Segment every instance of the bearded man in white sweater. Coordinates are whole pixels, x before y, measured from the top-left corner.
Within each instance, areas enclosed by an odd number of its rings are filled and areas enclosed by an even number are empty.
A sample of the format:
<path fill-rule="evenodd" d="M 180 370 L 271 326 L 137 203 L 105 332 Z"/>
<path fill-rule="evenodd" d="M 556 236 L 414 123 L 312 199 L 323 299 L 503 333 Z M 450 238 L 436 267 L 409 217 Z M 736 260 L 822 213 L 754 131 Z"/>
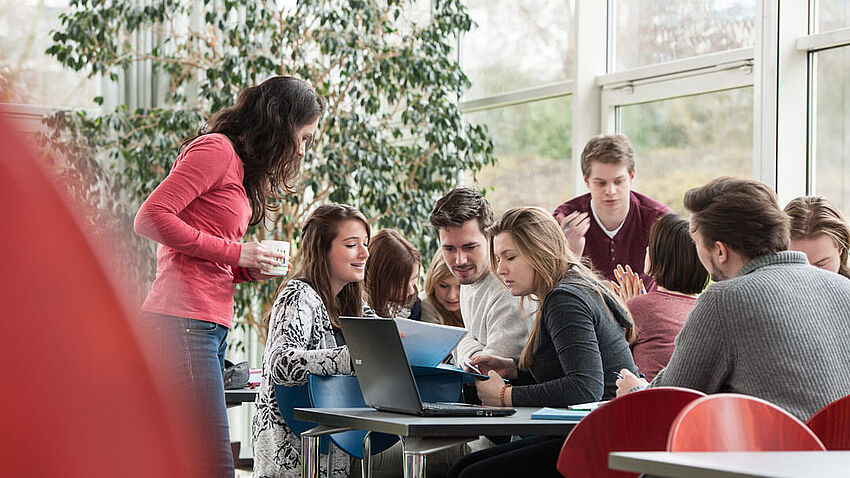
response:
<path fill-rule="evenodd" d="M 526 341 L 532 323 L 529 318 L 534 310 L 521 311 L 519 299 L 511 295 L 490 271 L 490 252 L 486 230 L 494 223 L 494 215 L 489 203 L 480 192 L 470 188 L 461 187 L 454 189 L 438 200 L 430 216 L 430 222 L 438 234 L 442 255 L 452 274 L 461 283 L 460 300 L 461 313 L 467 333 L 459 343 L 454 353 L 457 364 L 465 367 L 469 359 L 480 354 L 499 355 L 505 357 L 519 357 Z"/>

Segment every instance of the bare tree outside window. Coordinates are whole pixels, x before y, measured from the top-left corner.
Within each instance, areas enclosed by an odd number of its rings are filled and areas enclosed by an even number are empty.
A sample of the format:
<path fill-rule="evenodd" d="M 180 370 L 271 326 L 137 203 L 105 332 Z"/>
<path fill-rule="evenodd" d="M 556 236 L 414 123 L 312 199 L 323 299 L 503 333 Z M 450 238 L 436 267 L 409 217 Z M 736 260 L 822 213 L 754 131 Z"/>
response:
<path fill-rule="evenodd" d="M 815 94 L 816 109 L 815 124 L 815 168 L 814 173 L 815 193 L 826 197 L 840 207 L 845 214 L 850 213 L 850 46 L 816 53 L 817 72 Z"/>
<path fill-rule="evenodd" d="M 614 0 L 614 70 L 621 70 L 739 48 L 753 46 L 755 42 L 755 18 L 756 0 Z"/>
<path fill-rule="evenodd" d="M 470 15 L 478 26 L 462 38 L 461 57 L 462 65 L 473 85 L 464 95 L 465 100 L 480 98 L 486 96 L 574 78 L 574 49 L 571 36 L 574 9 L 572 0 L 536 0 L 532 2 L 511 0 L 471 0 L 467 2 Z"/>
<path fill-rule="evenodd" d="M 629 136 L 634 146 L 637 160 L 635 189 L 665 203 L 675 211 L 683 211 L 683 193 L 689 189 L 704 184 L 714 178 L 725 175 L 746 178 L 752 177 L 753 171 L 752 153 L 753 121 L 752 87 L 730 90 L 621 107 L 622 132 Z"/>
<path fill-rule="evenodd" d="M 54 58 L 44 53 L 51 44 L 51 31 L 60 28 L 59 15 L 70 10 L 67 0 L 0 0 L 0 102 L 17 103 L 73 108 L 80 107 L 87 108 L 96 106 L 92 98 L 99 95 L 99 80 L 88 76 L 86 72 L 76 72 L 64 67 Z"/>

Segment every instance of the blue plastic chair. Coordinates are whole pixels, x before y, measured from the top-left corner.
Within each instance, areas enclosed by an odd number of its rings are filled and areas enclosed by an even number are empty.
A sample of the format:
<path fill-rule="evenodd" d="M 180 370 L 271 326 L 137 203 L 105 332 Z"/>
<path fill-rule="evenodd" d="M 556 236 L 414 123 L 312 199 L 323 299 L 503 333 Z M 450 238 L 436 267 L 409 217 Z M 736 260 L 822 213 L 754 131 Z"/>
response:
<path fill-rule="evenodd" d="M 287 386 L 274 383 L 274 392 L 278 408 L 284 421 L 290 429 L 296 436 L 300 436 L 304 432 L 317 426 L 318 424 L 306 421 L 296 420 L 293 415 L 293 408 L 312 408 L 307 383 L 299 386 Z M 329 442 L 327 437 L 320 437 L 320 450 L 322 454 L 328 454 Z"/>
<path fill-rule="evenodd" d="M 282 417 L 289 428 L 297 435 L 316 426 L 315 423 L 297 420 L 293 416 L 293 408 L 369 408 L 363 397 L 356 375 L 341 375 L 323 376 L 310 374 L 306 385 L 288 386 L 274 384 L 275 397 Z M 327 455 L 329 449 L 328 437 L 336 446 L 350 455 L 364 460 L 364 449 L 368 449 L 371 456 L 386 450 L 399 441 L 397 436 L 380 433 L 373 433 L 362 430 L 352 430 L 320 438 L 320 452 Z M 460 400 L 463 377 L 459 374 L 447 374 L 440 373 L 432 375 L 419 373 L 415 377 L 422 401 L 439 402 L 456 402 Z M 363 464 L 364 477 L 369 475 L 369 464 L 367 458 Z"/>
<path fill-rule="evenodd" d="M 356 375 L 336 375 L 328 376 L 310 375 L 307 384 L 311 403 L 314 408 L 368 408 L 363 397 Z M 364 455 L 364 442 L 366 435 L 370 434 L 370 451 L 372 455 L 377 454 L 389 448 L 398 441 L 398 436 L 379 433 L 372 433 L 362 430 L 353 430 L 346 432 L 330 435 L 330 439 L 342 450 L 356 458 L 363 459 Z"/>

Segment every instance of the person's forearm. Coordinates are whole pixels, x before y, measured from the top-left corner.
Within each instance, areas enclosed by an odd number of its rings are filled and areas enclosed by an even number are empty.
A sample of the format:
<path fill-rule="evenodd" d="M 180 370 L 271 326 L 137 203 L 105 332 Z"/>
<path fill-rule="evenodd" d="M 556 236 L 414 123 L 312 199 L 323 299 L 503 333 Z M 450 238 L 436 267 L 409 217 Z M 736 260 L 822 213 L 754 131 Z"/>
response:
<path fill-rule="evenodd" d="M 455 349 L 456 351 L 455 357 L 458 363 L 461 364 L 466 362 L 473 357 L 481 353 L 485 350 L 485 346 L 477 340 L 468 332 L 459 342 Z"/>

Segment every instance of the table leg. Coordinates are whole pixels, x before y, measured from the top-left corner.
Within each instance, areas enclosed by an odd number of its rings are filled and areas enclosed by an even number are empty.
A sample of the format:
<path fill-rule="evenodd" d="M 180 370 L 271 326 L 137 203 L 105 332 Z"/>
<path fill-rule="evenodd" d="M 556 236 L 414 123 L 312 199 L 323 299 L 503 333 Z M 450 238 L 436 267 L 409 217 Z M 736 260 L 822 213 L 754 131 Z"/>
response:
<path fill-rule="evenodd" d="M 302 453 L 301 457 L 302 461 L 302 478 L 319 478 L 320 474 L 320 468 L 319 464 L 320 456 L 320 437 L 324 435 L 332 434 L 351 430 L 351 428 L 342 427 L 318 426 L 301 434 L 302 449 Z"/>
<path fill-rule="evenodd" d="M 477 439 L 478 437 L 436 438 L 416 438 L 410 437 L 403 442 L 404 456 L 404 478 L 424 478 L 426 466 L 426 455 Z"/>
<path fill-rule="evenodd" d="M 319 478 L 320 474 L 319 460 L 320 458 L 319 436 L 303 435 L 301 436 L 302 443 L 302 478 Z"/>
<path fill-rule="evenodd" d="M 424 454 L 404 452 L 404 478 L 424 478 L 426 466 L 426 455 Z"/>

